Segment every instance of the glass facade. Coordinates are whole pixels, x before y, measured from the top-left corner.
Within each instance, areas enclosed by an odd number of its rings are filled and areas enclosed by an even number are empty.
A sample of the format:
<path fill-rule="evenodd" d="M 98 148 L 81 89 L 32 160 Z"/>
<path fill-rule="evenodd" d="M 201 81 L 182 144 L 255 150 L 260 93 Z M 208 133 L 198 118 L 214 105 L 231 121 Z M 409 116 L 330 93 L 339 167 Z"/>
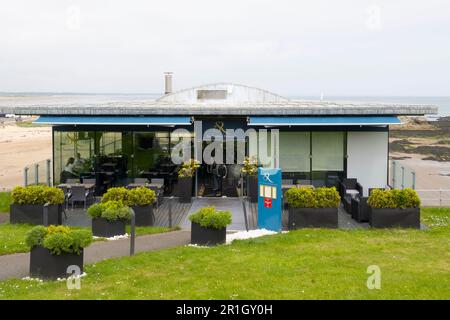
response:
<path fill-rule="evenodd" d="M 170 151 L 182 137 L 173 134 L 169 131 L 71 131 L 59 130 L 55 126 L 54 131 L 54 184 L 64 183 L 69 179 L 96 179 L 98 193 L 102 193 L 111 186 L 121 186 L 129 184 L 133 178 L 165 178 L 166 193 L 172 193 L 173 186 L 176 182 L 176 174 L 177 166 L 170 161 Z M 192 134 L 188 138 L 192 139 Z"/>
<path fill-rule="evenodd" d="M 279 150 L 278 159 L 280 168 L 282 169 L 283 179 L 291 179 L 295 183 L 304 185 L 325 186 L 337 186 L 339 179 L 344 178 L 345 164 L 345 146 L 346 132 L 342 131 L 279 131 Z M 258 136 L 258 152 L 256 151 L 255 142 L 250 148 L 254 154 L 258 154 L 258 159 L 262 167 L 274 168 L 276 154 L 272 147 L 271 135 L 267 132 L 267 141 L 264 133 Z M 260 155 L 259 151 L 263 151 Z"/>
<path fill-rule="evenodd" d="M 177 165 L 173 164 L 170 157 L 172 151 L 182 138 L 191 141 L 191 154 L 194 155 L 193 133 L 172 133 L 173 128 L 151 131 L 145 128 L 123 131 L 119 129 L 96 131 L 54 127 L 54 180 L 56 184 L 63 183 L 70 179 L 96 179 L 98 195 L 104 192 L 111 186 L 123 186 L 131 183 L 133 178 L 164 178 L 165 190 L 166 195 L 172 195 L 177 181 Z M 283 179 L 292 179 L 293 183 L 318 186 L 335 186 L 345 175 L 346 131 L 279 131 L 278 161 L 283 173 Z M 276 153 L 270 129 L 248 138 L 245 148 L 247 155 L 253 156 L 257 155 L 263 167 L 275 167 Z M 236 190 L 240 177 L 240 164 L 227 165 L 227 173 L 223 183 L 223 194 L 229 196 L 237 196 Z M 211 179 L 211 173 L 207 166 L 202 166 L 199 170 L 199 194 L 207 195 L 207 185 L 215 185 Z"/>

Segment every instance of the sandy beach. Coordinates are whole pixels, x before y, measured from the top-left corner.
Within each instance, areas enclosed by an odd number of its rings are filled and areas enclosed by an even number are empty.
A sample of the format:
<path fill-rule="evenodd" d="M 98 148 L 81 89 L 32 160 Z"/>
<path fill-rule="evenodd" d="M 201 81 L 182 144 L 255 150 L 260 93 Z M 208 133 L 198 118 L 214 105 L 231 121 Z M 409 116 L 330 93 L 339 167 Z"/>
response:
<path fill-rule="evenodd" d="M 23 127 L 17 126 L 13 121 L 7 121 L 4 126 L 0 125 L 0 191 L 9 190 L 15 186 L 23 184 L 23 171 L 24 167 L 51 158 L 52 154 L 52 134 L 51 127 Z"/>

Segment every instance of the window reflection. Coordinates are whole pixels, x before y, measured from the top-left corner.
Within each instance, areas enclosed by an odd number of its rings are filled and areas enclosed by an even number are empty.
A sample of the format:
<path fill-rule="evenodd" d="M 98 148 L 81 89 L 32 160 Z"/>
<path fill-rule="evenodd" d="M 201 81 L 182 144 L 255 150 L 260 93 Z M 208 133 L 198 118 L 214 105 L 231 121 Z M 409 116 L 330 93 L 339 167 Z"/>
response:
<path fill-rule="evenodd" d="M 180 137 L 175 135 L 172 142 L 170 131 L 159 131 L 155 132 L 145 131 L 108 132 L 100 131 L 64 131 L 54 127 L 54 179 L 56 184 L 65 183 L 69 179 L 78 179 L 82 181 L 86 179 L 94 180 L 96 184 L 96 192 L 100 194 L 106 191 L 111 186 L 124 186 L 132 182 L 134 178 L 164 178 L 165 192 L 170 194 L 173 190 L 173 184 L 177 181 L 176 174 L 177 166 L 172 163 L 170 156 L 171 150 L 179 141 Z M 192 141 L 192 133 L 190 137 Z"/>

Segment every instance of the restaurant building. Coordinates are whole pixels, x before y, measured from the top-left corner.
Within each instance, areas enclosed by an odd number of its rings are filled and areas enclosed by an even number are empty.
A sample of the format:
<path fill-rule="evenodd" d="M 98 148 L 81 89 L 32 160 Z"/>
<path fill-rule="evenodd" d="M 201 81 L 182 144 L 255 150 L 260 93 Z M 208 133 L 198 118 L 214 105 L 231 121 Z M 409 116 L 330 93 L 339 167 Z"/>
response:
<path fill-rule="evenodd" d="M 179 164 L 173 162 L 171 156 L 179 144 L 187 141 L 193 158 L 202 159 L 203 153 L 210 143 L 218 140 L 218 135 L 223 134 L 224 138 L 221 142 L 224 161 L 220 174 L 216 164 L 201 162 L 201 166 L 196 175 L 193 196 L 221 196 L 234 197 L 240 194 L 240 170 L 243 156 L 261 157 L 261 149 L 267 156 L 264 162 L 260 159 L 260 164 L 266 167 L 281 167 L 283 179 L 292 179 L 295 183 L 319 186 L 334 186 L 345 177 L 358 179 L 367 194 L 369 188 L 384 187 L 388 184 L 389 166 L 389 126 L 401 123 L 397 116 L 419 116 L 437 113 L 437 107 L 425 105 L 406 105 L 383 103 L 356 103 L 292 100 L 262 89 L 230 83 L 204 85 L 175 92 L 171 91 L 171 75 L 166 75 L 166 94 L 156 100 L 140 102 L 120 102 L 52 105 L 36 105 L 0 107 L 0 113 L 39 116 L 36 123 L 53 125 L 53 182 L 57 184 L 73 177 L 96 178 L 99 193 L 111 186 L 125 185 L 136 177 L 164 178 L 166 195 L 172 195 L 175 189 Z M 214 186 L 218 173 L 221 181 L 220 193 Z M 233 130 L 235 135 L 225 135 Z"/>

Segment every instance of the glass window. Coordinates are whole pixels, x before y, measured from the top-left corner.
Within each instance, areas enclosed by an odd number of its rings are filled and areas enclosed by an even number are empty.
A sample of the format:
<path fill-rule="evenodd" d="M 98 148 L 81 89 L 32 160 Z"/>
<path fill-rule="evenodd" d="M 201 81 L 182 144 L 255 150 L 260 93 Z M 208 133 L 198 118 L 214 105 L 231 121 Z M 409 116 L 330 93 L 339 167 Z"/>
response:
<path fill-rule="evenodd" d="M 280 132 L 280 139 L 279 154 L 280 166 L 283 172 L 283 173 L 292 172 L 310 172 L 310 132 Z"/>
<path fill-rule="evenodd" d="M 55 177 L 54 179 L 57 184 L 66 182 L 69 179 L 78 179 L 86 176 L 90 176 L 93 169 L 95 154 L 94 150 L 95 140 L 95 132 L 84 132 L 86 131 L 75 132 L 55 131 L 54 134 L 54 167 Z"/>
<path fill-rule="evenodd" d="M 312 132 L 312 171 L 344 171 L 344 132 Z"/>

